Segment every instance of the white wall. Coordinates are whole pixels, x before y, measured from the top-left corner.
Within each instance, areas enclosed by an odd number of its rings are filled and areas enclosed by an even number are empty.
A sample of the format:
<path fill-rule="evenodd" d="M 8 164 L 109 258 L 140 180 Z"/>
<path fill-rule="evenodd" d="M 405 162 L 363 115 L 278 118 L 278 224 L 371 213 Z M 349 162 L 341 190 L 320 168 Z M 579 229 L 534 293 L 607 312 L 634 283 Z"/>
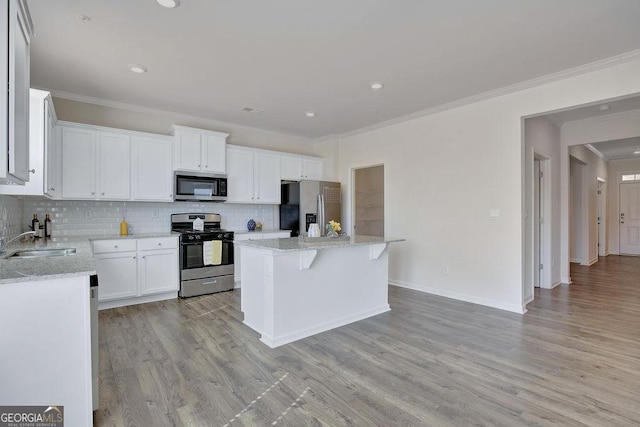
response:
<path fill-rule="evenodd" d="M 387 235 L 407 238 L 406 242 L 393 245 L 390 251 L 390 279 L 392 283 L 473 302 L 519 312 L 523 312 L 523 245 L 524 199 L 523 162 L 524 158 L 522 118 L 571 107 L 640 92 L 640 59 L 635 59 L 572 77 L 358 134 L 341 138 L 338 151 L 339 175 L 346 188 L 346 201 L 351 200 L 351 168 L 384 162 L 387 182 L 385 195 Z M 350 230 L 351 206 L 346 202 L 343 216 L 347 221 L 345 230 Z M 568 246 L 562 249 L 563 269 L 568 273 Z M 500 219 L 490 219 L 490 210 L 500 210 Z M 443 266 L 448 266 L 449 274 L 442 274 Z M 568 163 L 568 152 L 560 160 Z M 562 193 L 568 195 L 568 186 Z"/>
<path fill-rule="evenodd" d="M 607 186 L 607 191 L 608 195 L 607 202 L 607 222 L 609 230 L 608 237 L 608 245 L 609 253 L 614 254 L 619 254 L 619 174 L 627 172 L 631 172 L 640 173 L 640 158 L 633 160 L 627 160 L 613 161 L 609 163 Z"/>
<path fill-rule="evenodd" d="M 533 241 L 534 215 L 531 214 L 533 207 L 533 183 L 531 179 L 533 175 L 532 165 L 534 154 L 548 161 L 543 183 L 548 194 L 549 205 L 543 215 L 544 222 L 548 228 L 544 234 L 548 242 L 549 253 L 546 260 L 540 260 L 545 266 L 542 272 L 541 287 L 552 287 L 560 283 L 560 171 L 560 129 L 554 124 L 544 117 L 536 117 L 525 120 L 525 146 L 529 153 L 526 167 L 525 180 L 526 190 L 525 209 L 526 219 L 525 256 L 525 260 L 529 260 L 530 267 L 525 275 L 525 279 L 532 279 Z M 530 283 L 525 282 L 525 289 L 531 289 Z"/>

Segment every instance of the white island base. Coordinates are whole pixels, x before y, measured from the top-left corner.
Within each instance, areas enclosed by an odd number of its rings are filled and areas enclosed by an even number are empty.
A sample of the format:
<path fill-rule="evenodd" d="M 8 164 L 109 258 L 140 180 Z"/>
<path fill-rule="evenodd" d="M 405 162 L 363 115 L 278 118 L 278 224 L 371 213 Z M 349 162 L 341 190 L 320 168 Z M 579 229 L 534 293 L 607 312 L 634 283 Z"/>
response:
<path fill-rule="evenodd" d="M 295 238 L 264 240 L 257 243 L 241 242 L 242 280 L 241 308 L 244 314 L 244 323 L 261 334 L 261 341 L 272 348 L 391 310 L 388 303 L 388 240 L 359 236 L 351 239 L 333 240 L 319 239 L 301 244 Z"/>

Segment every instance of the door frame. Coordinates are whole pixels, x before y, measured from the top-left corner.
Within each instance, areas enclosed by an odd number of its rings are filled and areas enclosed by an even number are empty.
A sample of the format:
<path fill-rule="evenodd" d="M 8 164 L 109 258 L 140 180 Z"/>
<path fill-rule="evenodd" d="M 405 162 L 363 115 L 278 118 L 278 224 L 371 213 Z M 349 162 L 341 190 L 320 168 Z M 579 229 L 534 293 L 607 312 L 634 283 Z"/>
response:
<path fill-rule="evenodd" d="M 617 210 L 616 223 L 618 239 L 618 255 L 624 255 L 621 250 L 621 239 L 622 241 L 620 222 L 621 210 L 622 188 L 622 184 L 636 184 L 640 183 L 640 180 L 628 181 L 623 181 L 622 179 L 623 175 L 640 174 L 640 170 L 635 171 L 619 172 L 617 179 L 617 191 L 618 195 L 617 206 Z"/>
<path fill-rule="evenodd" d="M 597 210 L 598 208 L 597 217 L 599 218 L 597 228 L 597 232 L 598 256 L 607 256 L 607 204 L 606 179 L 597 176 Z"/>
<path fill-rule="evenodd" d="M 539 233 L 539 263 L 544 266 L 539 272 L 539 288 L 552 289 L 552 278 L 553 264 L 551 252 L 551 243 L 552 235 L 551 230 L 552 226 L 551 203 L 551 182 L 553 178 L 551 175 L 550 159 L 542 154 L 534 151 L 534 165 L 537 160 L 540 165 L 540 171 L 542 174 L 539 187 L 539 212 L 534 212 L 534 222 L 540 217 L 542 218 L 542 229 Z M 532 252 L 535 251 L 536 246 L 534 237 Z M 537 228 L 534 223 L 534 231 Z M 534 264 L 534 268 L 540 268 Z"/>

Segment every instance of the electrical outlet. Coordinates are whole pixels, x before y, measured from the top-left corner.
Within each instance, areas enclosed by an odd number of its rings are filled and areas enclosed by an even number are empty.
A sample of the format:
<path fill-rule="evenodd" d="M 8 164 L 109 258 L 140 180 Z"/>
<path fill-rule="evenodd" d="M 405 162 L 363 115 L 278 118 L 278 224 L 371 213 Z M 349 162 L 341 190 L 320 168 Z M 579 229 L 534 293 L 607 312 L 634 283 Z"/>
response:
<path fill-rule="evenodd" d="M 445 265 L 442 266 L 442 274 L 448 275 L 449 273 L 449 266 L 445 264 Z"/>
<path fill-rule="evenodd" d="M 85 219 L 92 219 L 92 210 L 90 209 L 85 209 L 84 214 Z"/>

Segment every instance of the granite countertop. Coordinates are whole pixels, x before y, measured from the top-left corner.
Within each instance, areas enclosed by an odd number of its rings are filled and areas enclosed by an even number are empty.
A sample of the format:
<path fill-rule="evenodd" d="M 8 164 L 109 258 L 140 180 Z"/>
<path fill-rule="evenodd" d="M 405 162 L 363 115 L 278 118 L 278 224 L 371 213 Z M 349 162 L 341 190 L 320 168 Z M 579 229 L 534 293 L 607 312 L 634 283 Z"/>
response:
<path fill-rule="evenodd" d="M 249 231 L 245 229 L 242 230 L 234 231 L 235 234 L 255 234 L 264 233 L 262 234 L 273 233 L 286 232 L 291 233 L 291 230 L 270 229 L 263 229 L 260 231 Z"/>
<path fill-rule="evenodd" d="M 179 233 L 166 232 L 164 233 L 144 233 L 125 236 L 113 235 L 84 236 L 76 237 L 55 237 L 51 239 L 37 239 L 24 242 L 14 242 L 9 245 L 6 252 L 0 256 L 0 284 L 52 279 L 65 277 L 91 275 L 96 273 L 95 264 L 91 245 L 91 241 L 119 239 L 134 239 L 168 237 L 178 237 Z M 76 253 L 72 255 L 34 258 L 10 258 L 12 254 L 19 250 L 57 249 L 55 248 L 76 248 Z"/>
<path fill-rule="evenodd" d="M 287 252 L 335 248 L 352 246 L 378 244 L 384 243 L 385 244 L 404 241 L 406 239 L 394 238 L 385 238 L 370 236 L 357 235 L 355 236 L 340 236 L 335 238 L 325 237 L 305 238 L 300 241 L 298 237 L 292 238 L 270 239 L 240 241 L 234 244 L 241 246 L 248 246 L 278 252 Z"/>

